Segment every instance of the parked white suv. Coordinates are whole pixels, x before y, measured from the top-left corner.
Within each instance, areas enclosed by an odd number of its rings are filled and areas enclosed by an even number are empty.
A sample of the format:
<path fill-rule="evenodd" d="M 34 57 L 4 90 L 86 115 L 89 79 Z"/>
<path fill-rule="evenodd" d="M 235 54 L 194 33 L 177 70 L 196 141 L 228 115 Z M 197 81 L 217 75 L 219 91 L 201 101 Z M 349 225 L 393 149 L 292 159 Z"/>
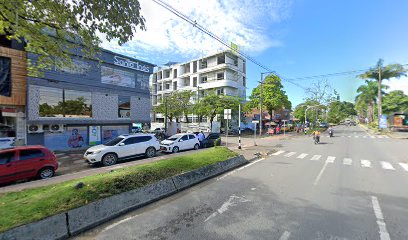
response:
<path fill-rule="evenodd" d="M 194 134 L 188 133 L 184 133 L 182 134 L 176 134 L 166 139 L 161 142 L 160 149 L 165 152 L 171 152 L 175 153 L 181 151 L 181 150 L 194 149 L 196 150 L 199 149 L 200 143 L 198 139 Z"/>
<path fill-rule="evenodd" d="M 84 155 L 84 159 L 90 164 L 101 163 L 105 166 L 109 166 L 115 164 L 118 160 L 122 160 L 132 158 L 138 156 L 144 155 L 147 157 L 154 157 L 156 153 L 160 148 L 160 144 L 154 134 L 135 134 L 133 135 L 122 135 L 104 144 L 91 147 L 86 151 Z"/>

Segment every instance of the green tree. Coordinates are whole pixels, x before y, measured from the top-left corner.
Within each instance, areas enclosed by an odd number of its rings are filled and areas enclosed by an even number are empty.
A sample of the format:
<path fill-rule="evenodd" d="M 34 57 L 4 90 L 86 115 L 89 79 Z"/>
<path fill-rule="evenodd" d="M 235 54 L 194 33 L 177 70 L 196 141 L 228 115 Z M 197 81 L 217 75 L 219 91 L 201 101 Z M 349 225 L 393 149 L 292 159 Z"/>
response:
<path fill-rule="evenodd" d="M 355 107 L 353 103 L 344 101 L 343 102 L 337 101 L 333 101 L 335 102 L 331 102 L 329 106 L 329 110 L 327 114 L 329 122 L 338 124 L 341 121 L 352 116 L 355 116 L 357 113 L 355 109 Z"/>
<path fill-rule="evenodd" d="M 408 112 L 408 95 L 404 94 L 404 92 L 400 90 L 395 90 L 397 91 L 391 91 L 386 95 L 384 97 L 383 105 L 383 109 L 384 113 L 389 114 L 396 112 Z"/>
<path fill-rule="evenodd" d="M 367 80 L 368 79 L 372 79 L 376 81 L 377 83 L 377 89 L 378 115 L 379 117 L 382 113 L 382 94 L 383 96 L 382 87 L 382 80 L 387 80 L 393 78 L 399 78 L 402 76 L 406 76 L 406 71 L 407 73 L 408 69 L 406 69 L 400 64 L 391 64 L 384 66 L 383 64 L 383 60 L 379 59 L 375 67 L 371 68 L 366 72 L 358 76 L 359 78 Z"/>
<path fill-rule="evenodd" d="M 190 100 L 193 94 L 191 91 L 173 91 L 170 95 L 166 96 L 163 100 L 163 103 L 153 108 L 154 112 L 163 114 L 164 115 L 168 114 L 167 115 L 168 120 L 171 122 L 175 119 L 178 123 L 180 118 L 184 115 L 185 115 L 187 119 L 187 116 L 192 110 L 194 106 L 193 105 Z"/>
<path fill-rule="evenodd" d="M 305 122 L 305 112 L 308 106 L 316 106 L 316 108 L 311 109 L 310 107 L 307 116 L 309 122 L 316 122 L 318 118 L 318 114 L 315 113 L 317 112 L 312 109 L 323 109 L 322 108 L 324 107 L 318 101 L 314 100 L 306 100 L 306 101 L 302 103 L 297 105 L 294 110 L 294 117 L 298 119 L 302 122 Z"/>
<path fill-rule="evenodd" d="M 7 35 L 9 39 L 14 39 L 21 42 L 23 38 L 26 43 L 25 50 L 40 55 L 38 60 L 34 63 L 32 63 L 31 70 L 38 68 L 49 68 L 57 64 L 64 66 L 71 65 L 70 53 L 81 51 L 85 57 L 94 57 L 98 50 L 98 46 L 101 41 L 97 34 L 103 34 L 108 41 L 113 40 L 117 40 L 120 45 L 132 39 L 137 29 L 145 30 L 145 21 L 143 17 L 140 13 L 141 8 L 138 0 L 100 0 L 96 1 L 84 0 L 67 1 L 63 0 L 0 0 L 0 35 Z M 82 45 L 79 50 L 78 44 Z"/>
<path fill-rule="evenodd" d="M 259 110 L 260 104 L 260 98 L 261 86 L 262 88 L 262 102 L 263 106 L 268 112 L 272 116 L 274 110 L 284 109 L 282 108 L 291 109 L 292 105 L 288 98 L 285 91 L 283 90 L 283 86 L 279 77 L 275 75 L 268 75 L 265 79 L 263 83 L 252 90 L 252 94 L 249 98 L 250 100 L 247 104 L 246 108 L 258 108 Z"/>
<path fill-rule="evenodd" d="M 208 117 L 210 121 L 211 128 L 212 130 L 212 124 L 214 120 L 214 119 L 218 114 L 222 115 L 225 108 L 226 109 L 232 109 L 232 111 L 236 111 L 240 102 L 238 98 L 236 97 L 229 96 L 223 95 L 218 95 L 212 92 L 210 92 L 197 104 L 196 109 L 201 112 L 204 116 Z"/>
<path fill-rule="evenodd" d="M 359 93 L 356 97 L 356 105 L 359 106 L 365 105 L 367 108 L 366 115 L 363 117 L 367 117 L 369 121 L 370 122 L 374 121 L 375 117 L 374 113 L 375 111 L 374 110 L 376 106 L 377 96 L 378 83 L 374 81 L 372 81 L 366 80 L 366 84 L 362 85 L 358 87 L 357 92 Z M 388 86 L 382 84 L 381 88 L 384 89 L 388 88 Z M 381 93 L 382 95 L 386 92 L 382 91 Z"/>

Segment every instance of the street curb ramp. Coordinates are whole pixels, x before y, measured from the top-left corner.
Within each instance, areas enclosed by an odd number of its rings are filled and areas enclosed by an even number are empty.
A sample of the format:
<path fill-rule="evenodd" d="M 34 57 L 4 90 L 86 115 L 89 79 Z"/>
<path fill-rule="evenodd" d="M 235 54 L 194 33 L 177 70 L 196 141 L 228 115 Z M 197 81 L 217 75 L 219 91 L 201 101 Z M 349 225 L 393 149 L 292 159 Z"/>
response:
<path fill-rule="evenodd" d="M 195 170 L 165 179 L 144 187 L 126 192 L 93 202 L 84 206 L 31 223 L 11 229 L 0 234 L 0 240 L 23 240 L 28 239 L 37 240 L 43 240 L 66 239 L 114 218 L 122 214 L 141 207 L 199 183 L 213 177 L 248 163 L 249 162 L 241 155 L 225 161 L 206 166 Z"/>

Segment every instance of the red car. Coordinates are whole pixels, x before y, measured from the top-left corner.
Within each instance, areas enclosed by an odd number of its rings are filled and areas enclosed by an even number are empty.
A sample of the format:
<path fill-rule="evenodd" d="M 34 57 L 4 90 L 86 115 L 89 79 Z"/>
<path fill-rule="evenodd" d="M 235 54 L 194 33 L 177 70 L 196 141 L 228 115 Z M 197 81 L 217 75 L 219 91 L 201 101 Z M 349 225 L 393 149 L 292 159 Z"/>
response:
<path fill-rule="evenodd" d="M 0 184 L 25 179 L 33 178 L 37 177 L 41 179 L 49 178 L 53 176 L 58 167 L 58 163 L 55 155 L 51 151 L 46 148 L 42 146 L 22 146 L 20 147 L 16 147 L 4 149 L 0 150 Z"/>

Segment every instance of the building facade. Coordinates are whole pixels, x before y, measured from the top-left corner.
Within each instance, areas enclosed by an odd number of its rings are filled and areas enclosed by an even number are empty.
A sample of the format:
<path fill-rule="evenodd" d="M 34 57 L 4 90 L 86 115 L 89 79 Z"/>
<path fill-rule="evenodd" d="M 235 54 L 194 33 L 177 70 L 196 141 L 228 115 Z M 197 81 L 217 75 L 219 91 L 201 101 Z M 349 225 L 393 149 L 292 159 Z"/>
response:
<path fill-rule="evenodd" d="M 246 99 L 246 62 L 242 57 L 238 56 L 231 51 L 223 51 L 221 52 L 183 63 L 173 64 L 169 66 L 161 67 L 155 70 L 150 81 L 152 94 L 152 105 L 156 106 L 163 103 L 164 97 L 174 91 L 190 90 L 195 93 L 192 102 L 194 102 L 203 97 L 206 92 L 211 91 L 217 94 L 235 96 Z M 161 114 L 153 114 L 153 120 L 156 122 L 164 122 L 164 116 Z M 197 117 L 191 114 L 189 116 L 189 122 L 197 122 Z M 184 116 L 181 121 L 186 121 Z"/>
<path fill-rule="evenodd" d="M 131 58 L 102 49 L 99 57 L 100 61 L 86 59 L 76 55 L 72 57 L 73 66 L 56 68 L 45 72 L 42 77 L 27 77 L 27 143 L 44 145 L 52 150 L 62 150 L 83 148 L 105 142 L 121 134 L 129 133 L 133 124 L 150 124 L 150 113 L 151 109 L 149 85 L 149 78 L 155 65 Z M 27 53 L 27 58 L 34 61 L 39 57 L 35 54 Z"/>
<path fill-rule="evenodd" d="M 26 143 L 26 120 L 25 116 L 26 106 L 26 85 L 27 67 L 26 52 L 22 51 L 23 46 L 16 41 L 9 41 L 4 36 L 0 36 L 0 148 L 7 147 L 11 144 L 22 145 Z"/>

